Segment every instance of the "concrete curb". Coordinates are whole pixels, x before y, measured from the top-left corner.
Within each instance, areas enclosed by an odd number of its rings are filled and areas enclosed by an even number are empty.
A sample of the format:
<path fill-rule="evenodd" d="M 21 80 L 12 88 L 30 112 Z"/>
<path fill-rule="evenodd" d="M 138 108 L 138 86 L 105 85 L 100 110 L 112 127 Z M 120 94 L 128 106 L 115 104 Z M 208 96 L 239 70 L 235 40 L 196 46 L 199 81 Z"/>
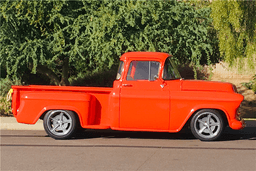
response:
<path fill-rule="evenodd" d="M 33 125 L 27 124 L 18 123 L 16 120 L 16 118 L 12 117 L 0 117 L 0 121 L 1 125 L 0 130 L 44 130 L 43 126 L 43 122 L 42 120 L 38 120 L 36 124 Z"/>
<path fill-rule="evenodd" d="M 43 120 L 38 120 L 36 124 L 33 125 L 29 124 L 25 124 L 19 123 L 17 122 L 15 117 L 0 117 L 0 130 L 44 130 L 43 124 Z M 256 120 L 255 118 L 249 119 L 251 118 L 245 118 L 246 126 L 247 127 L 256 127 Z"/>

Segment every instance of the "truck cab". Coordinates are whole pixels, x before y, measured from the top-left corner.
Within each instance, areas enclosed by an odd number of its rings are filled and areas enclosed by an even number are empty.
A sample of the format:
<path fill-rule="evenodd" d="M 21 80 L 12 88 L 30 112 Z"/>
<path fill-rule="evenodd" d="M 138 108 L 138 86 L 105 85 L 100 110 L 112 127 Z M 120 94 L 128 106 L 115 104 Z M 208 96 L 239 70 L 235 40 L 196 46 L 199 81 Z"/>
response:
<path fill-rule="evenodd" d="M 117 79 L 114 84 L 114 89 L 119 88 L 120 100 L 119 109 L 120 107 L 120 127 L 124 129 L 143 130 L 159 130 L 165 131 L 169 130 L 170 118 L 170 85 L 167 80 L 178 80 L 181 78 L 175 66 L 174 66 L 170 55 L 163 53 L 138 53 L 138 54 L 130 52 L 120 58 L 120 65 L 118 70 Z"/>

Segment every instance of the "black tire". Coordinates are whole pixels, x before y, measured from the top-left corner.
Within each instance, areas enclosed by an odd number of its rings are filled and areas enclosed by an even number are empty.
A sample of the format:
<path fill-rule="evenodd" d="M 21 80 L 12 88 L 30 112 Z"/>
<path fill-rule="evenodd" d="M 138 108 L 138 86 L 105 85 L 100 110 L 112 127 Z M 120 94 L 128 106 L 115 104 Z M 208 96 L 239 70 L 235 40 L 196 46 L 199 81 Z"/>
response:
<path fill-rule="evenodd" d="M 217 110 L 208 109 L 204 109 L 199 111 L 192 117 L 192 119 L 190 123 L 191 131 L 194 136 L 202 141 L 213 141 L 218 139 L 221 135 L 223 131 L 224 127 L 224 122 L 222 117 Z"/>
<path fill-rule="evenodd" d="M 77 126 L 77 122 L 76 115 L 73 113 L 75 112 L 64 110 L 50 110 L 52 111 L 48 111 L 44 117 L 43 123 L 45 131 L 46 131 L 49 136 L 55 139 L 66 139 L 71 138 L 74 134 L 76 130 Z"/>

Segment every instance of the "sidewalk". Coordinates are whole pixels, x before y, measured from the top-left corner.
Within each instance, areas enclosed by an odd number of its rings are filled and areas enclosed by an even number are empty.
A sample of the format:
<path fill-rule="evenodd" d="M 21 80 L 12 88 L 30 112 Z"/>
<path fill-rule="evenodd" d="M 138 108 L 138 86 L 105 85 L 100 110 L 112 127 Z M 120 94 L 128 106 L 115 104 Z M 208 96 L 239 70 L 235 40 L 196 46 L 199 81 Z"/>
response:
<path fill-rule="evenodd" d="M 38 120 L 37 123 L 33 125 L 27 124 L 18 123 L 15 118 L 16 117 L 0 117 L 0 130 L 44 130 L 43 126 L 43 122 L 42 120 Z"/>
<path fill-rule="evenodd" d="M 44 130 L 43 125 L 43 120 L 38 120 L 36 124 L 33 125 L 27 124 L 18 123 L 14 117 L 0 117 L 0 130 Z M 246 127 L 256 127 L 256 120 L 254 119 L 247 119 L 245 120 L 246 124 Z"/>

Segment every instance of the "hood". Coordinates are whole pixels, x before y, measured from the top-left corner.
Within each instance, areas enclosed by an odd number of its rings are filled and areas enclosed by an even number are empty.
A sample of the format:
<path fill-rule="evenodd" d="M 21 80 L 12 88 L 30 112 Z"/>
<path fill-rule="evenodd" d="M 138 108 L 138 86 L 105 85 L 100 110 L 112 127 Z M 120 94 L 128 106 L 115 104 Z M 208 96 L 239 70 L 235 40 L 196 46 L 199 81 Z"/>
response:
<path fill-rule="evenodd" d="M 236 91 L 236 89 L 234 85 L 230 83 L 221 82 L 207 81 L 189 80 L 182 80 L 181 85 L 181 90 L 184 91 L 210 91 L 227 92 L 232 92 Z"/>

